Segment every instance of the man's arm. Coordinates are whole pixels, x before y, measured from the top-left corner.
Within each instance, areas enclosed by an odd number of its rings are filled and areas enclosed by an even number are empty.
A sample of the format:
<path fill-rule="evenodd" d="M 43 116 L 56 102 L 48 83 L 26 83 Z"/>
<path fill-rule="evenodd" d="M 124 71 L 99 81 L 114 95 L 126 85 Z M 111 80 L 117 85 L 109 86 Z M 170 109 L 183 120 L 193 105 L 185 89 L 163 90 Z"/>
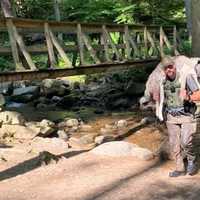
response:
<path fill-rule="evenodd" d="M 191 92 L 187 93 L 186 94 L 186 98 L 184 99 L 191 101 L 200 101 L 200 90 L 199 86 L 194 79 L 194 77 L 190 75 L 189 75 L 186 80 L 188 89 L 192 92 L 190 93 Z"/>

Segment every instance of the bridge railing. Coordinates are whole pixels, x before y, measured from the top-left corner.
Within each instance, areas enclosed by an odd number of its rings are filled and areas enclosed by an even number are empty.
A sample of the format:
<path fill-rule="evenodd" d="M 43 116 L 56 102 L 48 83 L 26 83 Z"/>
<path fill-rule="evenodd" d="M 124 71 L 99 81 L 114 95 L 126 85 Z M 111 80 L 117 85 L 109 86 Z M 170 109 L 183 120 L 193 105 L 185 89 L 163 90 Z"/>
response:
<path fill-rule="evenodd" d="M 119 63 L 135 61 L 152 58 L 158 58 L 164 55 L 166 50 L 172 54 L 178 54 L 179 42 L 178 32 L 175 26 L 167 26 L 163 27 L 155 26 L 129 25 L 108 24 L 86 23 L 78 23 L 47 21 L 23 19 L 8 18 L 0 20 L 0 32 L 8 32 L 9 37 L 8 46 L 6 47 L 2 45 L 0 47 L 0 55 L 12 55 L 14 63 L 14 70 L 19 71 L 30 70 L 34 71 L 40 69 L 37 62 L 33 59 L 33 55 L 42 54 L 46 55 L 46 68 L 50 69 L 65 68 L 73 68 L 79 66 L 85 66 L 114 63 Z"/>

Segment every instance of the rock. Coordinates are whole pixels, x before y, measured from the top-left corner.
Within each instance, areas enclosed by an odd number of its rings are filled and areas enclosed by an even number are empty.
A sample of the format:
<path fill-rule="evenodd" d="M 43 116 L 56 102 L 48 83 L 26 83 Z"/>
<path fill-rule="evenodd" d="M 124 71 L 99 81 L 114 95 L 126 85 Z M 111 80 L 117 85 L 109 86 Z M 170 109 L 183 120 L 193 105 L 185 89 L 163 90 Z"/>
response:
<path fill-rule="evenodd" d="M 131 82 L 130 80 L 125 90 L 127 95 L 132 96 L 139 96 L 143 95 L 145 88 L 145 83 L 135 82 L 134 83 L 131 79 Z"/>
<path fill-rule="evenodd" d="M 55 123 L 50 121 L 51 120 L 47 120 L 46 119 L 42 120 L 39 124 L 40 130 L 40 134 L 43 136 L 48 136 L 55 131 L 54 126 L 55 128 Z"/>
<path fill-rule="evenodd" d="M 80 126 L 80 131 L 84 132 L 88 132 L 92 130 L 92 126 L 84 124 Z"/>
<path fill-rule="evenodd" d="M 154 158 L 154 154 L 150 150 L 143 148 L 140 147 L 134 144 L 122 141 L 115 141 L 113 142 L 108 142 L 100 145 L 92 150 L 91 152 L 98 155 L 118 156 L 133 156 L 143 160 L 149 160 Z"/>
<path fill-rule="evenodd" d="M 30 94 L 38 95 L 39 93 L 39 87 L 37 86 L 28 86 L 30 87 L 25 87 L 14 89 L 12 97 L 13 96 L 17 96 L 21 95 Z"/>
<path fill-rule="evenodd" d="M 103 135 L 95 137 L 95 143 L 99 145 L 100 144 L 104 143 L 105 142 L 109 142 L 114 140 L 114 136 L 112 135 Z"/>
<path fill-rule="evenodd" d="M 0 95 L 0 107 L 5 105 L 6 101 L 3 95 L 1 93 Z"/>
<path fill-rule="evenodd" d="M 60 101 L 61 101 L 62 98 L 58 96 L 53 96 L 51 99 L 52 101 L 56 103 Z"/>
<path fill-rule="evenodd" d="M 79 124 L 78 120 L 76 119 L 68 119 L 66 122 L 66 126 L 68 127 L 72 127 L 76 126 L 76 128 Z"/>
<path fill-rule="evenodd" d="M 41 127 L 40 130 L 40 136 L 41 136 L 45 137 L 50 135 L 56 130 L 54 128 L 50 127 Z"/>
<path fill-rule="evenodd" d="M 0 136 L 3 137 L 7 137 L 5 136 L 12 137 L 13 137 L 17 139 L 32 139 L 37 136 L 38 132 L 32 131 L 34 130 L 27 127 L 19 125 L 2 125 L 1 129 L 0 130 Z"/>
<path fill-rule="evenodd" d="M 128 108 L 130 104 L 129 100 L 126 98 L 120 98 L 116 100 L 112 103 L 112 109 L 124 108 Z"/>
<path fill-rule="evenodd" d="M 120 120 L 116 123 L 117 127 L 118 128 L 126 128 L 128 124 L 126 120 Z"/>
<path fill-rule="evenodd" d="M 40 126 L 44 126 L 42 127 L 48 126 L 54 128 L 55 127 L 55 123 L 49 120 L 45 119 L 44 119 L 40 122 Z"/>
<path fill-rule="evenodd" d="M 32 130 L 36 133 L 37 133 L 38 136 L 40 133 L 40 129 L 41 129 L 39 125 L 39 122 L 27 122 L 26 121 L 25 126 Z"/>
<path fill-rule="evenodd" d="M 100 133 L 104 135 L 108 135 L 113 134 L 113 133 L 115 130 L 111 128 L 112 129 L 108 128 L 110 129 L 106 128 L 101 128 L 100 131 Z"/>
<path fill-rule="evenodd" d="M 11 100 L 18 103 L 27 103 L 35 99 L 35 96 L 32 94 L 24 94 L 26 95 L 12 96 L 11 95 Z"/>
<path fill-rule="evenodd" d="M 80 96 L 75 94 L 69 94 L 71 95 L 67 95 L 62 98 L 57 104 L 59 106 L 66 109 L 70 108 L 76 105 L 79 100 L 80 100 Z"/>
<path fill-rule="evenodd" d="M 87 139 L 85 138 L 81 140 L 79 139 L 81 138 L 75 137 L 74 136 L 70 138 L 68 144 L 69 142 L 69 144 L 72 148 L 84 150 L 88 149 L 87 150 L 95 147 L 95 143 L 94 142 L 92 143 L 87 143 Z"/>
<path fill-rule="evenodd" d="M 84 145 L 85 144 L 89 144 L 94 143 L 94 134 L 88 134 L 83 136 L 79 139 L 79 143 Z"/>
<path fill-rule="evenodd" d="M 114 141 L 112 142 L 108 142 L 100 145 L 93 149 L 91 152 L 98 155 L 116 156 L 132 156 L 132 151 L 137 145 L 123 141 Z"/>
<path fill-rule="evenodd" d="M 105 124 L 105 129 L 113 129 L 115 127 L 113 125 L 109 124 Z"/>
<path fill-rule="evenodd" d="M 42 103 L 38 103 L 36 107 L 39 111 L 41 109 L 45 109 L 49 106 L 46 104 Z"/>
<path fill-rule="evenodd" d="M 132 153 L 133 156 L 135 156 L 140 159 L 145 160 L 149 160 L 154 158 L 154 156 L 153 152 L 152 152 L 149 150 L 145 148 L 137 147 L 138 148 L 133 148 Z"/>
<path fill-rule="evenodd" d="M 65 140 L 63 141 L 67 141 L 69 138 L 67 134 L 64 130 L 59 130 L 58 129 L 57 134 L 59 138 Z"/>
<path fill-rule="evenodd" d="M 50 97 L 55 96 L 63 96 L 68 94 L 72 91 L 68 88 L 68 84 L 67 86 L 62 80 L 54 79 L 46 79 L 42 81 L 41 88 L 41 93 L 46 96 Z"/>
<path fill-rule="evenodd" d="M 68 151 L 68 146 L 66 142 L 59 138 L 49 138 L 35 137 L 32 142 L 31 141 L 30 147 L 34 152 L 38 152 L 47 151 L 54 154 L 59 154 L 66 153 L 67 149 Z"/>
<path fill-rule="evenodd" d="M 0 121 L 4 124 L 9 124 L 16 125 L 16 124 L 20 125 L 24 125 L 25 121 L 24 117 L 19 113 L 18 112 L 10 111 L 3 111 L 5 112 L 0 112 Z"/>

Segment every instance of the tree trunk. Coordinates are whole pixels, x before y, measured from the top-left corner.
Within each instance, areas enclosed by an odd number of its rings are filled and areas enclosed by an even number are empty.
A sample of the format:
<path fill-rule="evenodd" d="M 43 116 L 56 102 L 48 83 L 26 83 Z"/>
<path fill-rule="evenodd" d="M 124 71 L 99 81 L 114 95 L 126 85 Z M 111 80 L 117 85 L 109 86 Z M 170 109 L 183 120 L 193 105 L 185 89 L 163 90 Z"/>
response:
<path fill-rule="evenodd" d="M 192 11 L 191 9 L 192 17 L 192 55 L 195 56 L 200 57 L 200 36 L 199 38 L 200 32 L 200 14 L 199 16 L 200 10 L 200 1 L 198 0 L 192 0 Z"/>
<path fill-rule="evenodd" d="M 10 0 L 0 0 L 1 4 L 1 6 L 3 13 L 4 17 L 8 18 L 9 17 L 14 17 L 12 12 L 12 8 Z"/>
<path fill-rule="evenodd" d="M 54 9 L 56 21 L 60 21 L 61 19 L 60 11 L 59 7 L 59 3 L 62 1 L 58 0 L 54 0 Z"/>
<path fill-rule="evenodd" d="M 191 8 L 191 0 L 184 0 L 186 13 L 187 23 L 187 27 L 190 38 L 191 37 L 192 31 L 192 23 Z"/>
<path fill-rule="evenodd" d="M 54 9 L 55 17 L 56 21 L 61 21 L 61 17 L 59 5 L 61 2 L 61 0 L 54 0 Z M 59 41 L 60 39 L 62 42 L 63 38 L 62 34 L 58 34 Z"/>

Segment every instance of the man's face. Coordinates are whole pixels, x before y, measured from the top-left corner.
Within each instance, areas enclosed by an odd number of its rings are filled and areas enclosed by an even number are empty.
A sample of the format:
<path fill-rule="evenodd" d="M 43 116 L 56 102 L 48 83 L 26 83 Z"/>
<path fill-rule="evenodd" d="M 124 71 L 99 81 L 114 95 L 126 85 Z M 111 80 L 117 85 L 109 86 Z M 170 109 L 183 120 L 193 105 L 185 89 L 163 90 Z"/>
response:
<path fill-rule="evenodd" d="M 164 72 L 168 79 L 173 80 L 176 78 L 176 69 L 174 65 L 170 65 L 168 66 L 167 66 L 164 68 Z"/>

